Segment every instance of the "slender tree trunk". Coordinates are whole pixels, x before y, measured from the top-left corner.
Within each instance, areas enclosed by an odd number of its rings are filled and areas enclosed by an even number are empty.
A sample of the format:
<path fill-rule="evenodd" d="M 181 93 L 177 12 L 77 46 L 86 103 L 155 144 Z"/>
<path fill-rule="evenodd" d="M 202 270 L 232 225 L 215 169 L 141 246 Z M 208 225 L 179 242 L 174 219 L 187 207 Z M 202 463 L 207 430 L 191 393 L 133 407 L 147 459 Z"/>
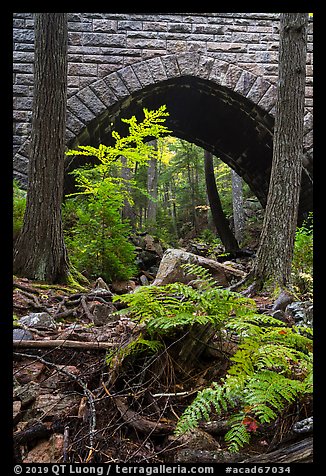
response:
<path fill-rule="evenodd" d="M 176 191 L 175 182 L 172 176 L 171 179 L 170 183 L 171 201 L 171 212 L 173 227 L 175 234 L 177 238 L 179 237 L 177 221 L 177 216 L 176 197 Z"/>
<path fill-rule="evenodd" d="M 35 13 L 35 43 L 33 115 L 29 167 L 29 180 L 26 209 L 22 231 L 14 249 L 14 273 L 28 278 L 50 282 L 65 281 L 69 271 L 67 254 L 64 242 L 61 217 L 61 206 L 63 193 L 67 87 L 67 13 Z"/>
<path fill-rule="evenodd" d="M 133 228 L 135 227 L 135 223 L 136 219 L 134 211 L 132 206 L 128 200 L 129 199 L 125 199 L 124 201 L 124 205 L 122 211 L 122 218 L 125 219 L 129 220 L 130 223 Z M 130 168 L 126 166 L 126 161 L 125 157 L 121 157 L 121 162 L 123 166 L 121 170 L 121 176 L 126 182 L 130 180 L 132 176 L 132 172 Z M 130 192 L 130 190 L 127 185 L 128 192 Z"/>
<path fill-rule="evenodd" d="M 147 220 L 150 226 L 151 227 L 155 226 L 157 210 L 158 183 L 158 174 L 157 159 L 154 157 L 152 157 L 149 163 L 147 181 L 147 190 L 151 198 L 148 201 L 147 216 Z M 153 147 L 157 148 L 157 141 L 152 141 L 155 142 Z"/>
<path fill-rule="evenodd" d="M 186 151 L 187 157 L 187 170 L 189 185 L 191 196 L 191 217 L 192 225 L 195 229 L 196 232 L 197 230 L 197 221 L 196 217 L 195 198 L 195 185 L 193 177 L 193 175 L 190 164 L 190 155 L 188 150 Z"/>
<path fill-rule="evenodd" d="M 232 193 L 233 213 L 234 231 L 235 237 L 238 243 L 241 243 L 243 239 L 244 227 L 245 222 L 243 204 L 243 196 L 242 179 L 232 168 L 231 172 L 232 184 Z"/>
<path fill-rule="evenodd" d="M 214 224 L 218 234 L 227 252 L 240 250 L 236 239 L 233 234 L 223 211 L 217 188 L 214 172 L 213 157 L 211 153 L 205 150 L 204 156 L 205 164 L 205 172 L 206 188 Z"/>
<path fill-rule="evenodd" d="M 288 283 L 290 276 L 298 209 L 302 168 L 305 89 L 307 33 L 308 13 L 282 13 L 280 24 L 279 77 L 273 147 L 273 160 L 267 201 L 259 247 L 257 253 L 257 258 L 253 270 L 254 276 L 261 284 L 269 278 L 275 283 L 285 287 Z"/>

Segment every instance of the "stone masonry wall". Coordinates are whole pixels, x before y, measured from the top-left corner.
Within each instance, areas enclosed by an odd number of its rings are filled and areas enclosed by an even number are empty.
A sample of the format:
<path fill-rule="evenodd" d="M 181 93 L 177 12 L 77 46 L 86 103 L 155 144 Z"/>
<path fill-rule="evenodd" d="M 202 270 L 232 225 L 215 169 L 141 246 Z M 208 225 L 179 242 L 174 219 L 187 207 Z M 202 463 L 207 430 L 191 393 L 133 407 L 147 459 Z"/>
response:
<path fill-rule="evenodd" d="M 68 13 L 69 40 L 68 61 L 68 98 L 72 97 L 86 86 L 122 68 L 153 57 L 189 52 L 198 53 L 237 65 L 245 70 L 263 78 L 271 83 L 276 85 L 278 70 L 279 14 L 259 13 L 173 13 L 169 14 L 117 13 Z M 33 90 L 34 33 L 33 13 L 15 13 L 13 20 L 13 71 L 14 75 L 13 98 L 14 125 L 13 138 L 14 153 L 16 153 L 28 136 L 30 131 Z M 312 113 L 312 81 L 313 69 L 312 46 L 312 31 L 313 23 L 310 19 L 308 33 L 307 78 L 306 91 L 306 110 Z"/>

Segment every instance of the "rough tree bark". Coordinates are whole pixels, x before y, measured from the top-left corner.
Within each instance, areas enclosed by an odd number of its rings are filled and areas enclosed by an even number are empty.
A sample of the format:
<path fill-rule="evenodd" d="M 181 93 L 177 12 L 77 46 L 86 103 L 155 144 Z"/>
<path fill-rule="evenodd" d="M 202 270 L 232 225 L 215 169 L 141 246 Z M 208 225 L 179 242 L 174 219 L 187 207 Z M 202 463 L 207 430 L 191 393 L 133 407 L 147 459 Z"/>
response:
<path fill-rule="evenodd" d="M 279 71 L 278 90 L 274 131 L 273 152 L 273 159 L 268 196 L 260 242 L 252 274 L 260 286 L 267 280 L 271 280 L 275 285 L 286 286 L 289 281 L 297 220 L 302 168 L 305 86 L 308 13 L 282 13 L 280 23 Z"/>
<path fill-rule="evenodd" d="M 236 239 L 233 234 L 223 211 L 217 188 L 214 172 L 213 157 L 211 153 L 205 150 L 204 155 L 206 188 L 214 224 L 218 234 L 227 252 L 240 250 Z"/>
<path fill-rule="evenodd" d="M 16 243 L 14 254 L 14 273 L 29 278 L 53 283 L 66 280 L 69 270 L 67 254 L 64 242 L 61 217 L 61 206 L 63 193 L 67 87 L 67 13 L 35 13 L 35 51 L 34 74 L 34 93 L 29 170 L 29 180 L 26 209 L 22 231 Z"/>
<path fill-rule="evenodd" d="M 242 243 L 244 230 L 245 221 L 243 205 L 243 196 L 242 179 L 232 168 L 231 172 L 232 184 L 232 194 L 233 212 L 234 230 L 235 238 L 240 245 L 241 241 Z"/>

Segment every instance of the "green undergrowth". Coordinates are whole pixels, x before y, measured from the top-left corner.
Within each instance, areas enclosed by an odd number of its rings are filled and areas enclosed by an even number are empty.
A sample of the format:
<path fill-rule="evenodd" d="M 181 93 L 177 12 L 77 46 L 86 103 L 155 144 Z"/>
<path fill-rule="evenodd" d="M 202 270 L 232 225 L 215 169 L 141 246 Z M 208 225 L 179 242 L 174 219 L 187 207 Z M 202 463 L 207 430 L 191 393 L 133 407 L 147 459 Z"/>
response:
<path fill-rule="evenodd" d="M 237 350 L 231 358 L 231 364 L 225 376 L 220 380 L 199 392 L 194 400 L 186 409 L 179 419 L 175 434 L 180 435 L 198 426 L 201 421 L 210 419 L 212 415 L 231 415 L 229 422 L 231 426 L 225 437 L 230 451 L 236 452 L 249 442 L 252 434 L 259 430 L 260 426 L 276 420 L 286 409 L 289 405 L 312 395 L 312 330 L 305 327 L 287 327 L 283 322 L 268 315 L 257 314 L 255 302 L 237 293 L 217 287 L 207 270 L 195 265 L 186 265 L 188 273 L 197 275 L 197 284 L 196 289 L 186 284 L 176 283 L 160 286 L 146 286 L 138 288 L 134 293 L 115 297 L 113 301 L 118 300 L 128 305 L 129 316 L 146 326 L 146 333 L 151 339 L 159 340 L 172 334 L 177 329 L 187 330 L 190 326 L 211 324 L 225 339 L 236 335 L 239 341 Z"/>

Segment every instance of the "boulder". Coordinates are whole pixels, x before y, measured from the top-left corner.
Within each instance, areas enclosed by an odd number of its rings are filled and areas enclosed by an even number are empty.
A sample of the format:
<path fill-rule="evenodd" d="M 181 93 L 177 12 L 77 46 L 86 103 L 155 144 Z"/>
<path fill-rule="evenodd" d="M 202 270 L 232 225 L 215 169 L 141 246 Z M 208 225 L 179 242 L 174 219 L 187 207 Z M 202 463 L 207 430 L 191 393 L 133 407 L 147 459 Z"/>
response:
<path fill-rule="evenodd" d="M 22 317 L 19 321 L 22 324 L 28 327 L 38 329 L 56 329 L 56 324 L 51 315 L 46 312 L 43 312 L 39 313 L 31 313 L 28 315 Z"/>
<path fill-rule="evenodd" d="M 33 403 L 39 394 L 40 390 L 40 384 L 32 381 L 25 385 L 23 385 L 15 386 L 13 390 L 13 399 L 21 401 L 22 408 L 26 408 L 27 407 L 32 403 Z"/>
<path fill-rule="evenodd" d="M 22 405 L 21 401 L 18 400 L 13 402 L 13 424 L 15 425 L 20 421 L 22 414 L 21 409 Z"/>
<path fill-rule="evenodd" d="M 26 359 L 21 361 L 19 366 L 16 368 L 14 368 L 15 374 L 16 379 L 19 384 L 23 385 L 27 384 L 32 381 L 38 382 L 43 373 L 45 369 L 45 365 L 38 361 L 31 361 L 30 359 Z"/>
<path fill-rule="evenodd" d="M 17 341 L 26 340 L 33 340 L 33 336 L 32 333 L 27 330 L 17 328 L 13 330 L 13 340 L 19 340 Z"/>
<path fill-rule="evenodd" d="M 199 265 L 208 270 L 216 281 L 217 285 L 224 287 L 227 287 L 234 282 L 241 279 L 245 276 L 244 272 L 233 267 L 223 264 L 211 259 L 200 256 L 178 249 L 169 249 L 165 251 L 162 259 L 155 279 L 152 285 L 163 285 L 175 282 L 181 282 L 187 284 L 196 278 L 196 276 L 192 274 L 187 274 L 181 266 L 185 264 L 192 264 Z"/>
<path fill-rule="evenodd" d="M 305 433 L 312 433 L 313 431 L 313 416 L 312 416 L 303 420 L 296 422 L 293 427 L 293 431 L 296 433 L 302 434 Z"/>
<path fill-rule="evenodd" d="M 224 449 L 220 447 L 220 445 L 216 439 L 208 433 L 198 428 L 197 429 L 193 429 L 178 437 L 168 437 L 168 442 L 169 440 L 174 463 L 214 463 L 212 462 L 221 463 L 238 461 L 235 455 L 230 453 Z"/>
<path fill-rule="evenodd" d="M 137 255 L 136 262 L 137 266 L 142 270 L 146 270 L 153 266 L 158 265 L 163 255 L 163 249 L 161 244 L 158 238 L 154 237 L 146 232 L 138 233 L 132 237 L 132 241 L 136 248 Z"/>
<path fill-rule="evenodd" d="M 150 285 L 149 284 L 148 278 L 143 274 L 142 274 L 139 279 L 141 284 L 141 285 L 146 286 Z"/>
<path fill-rule="evenodd" d="M 36 419 L 41 420 L 45 418 L 49 420 L 56 418 L 60 419 L 67 415 L 76 415 L 78 410 L 78 405 L 80 401 L 80 397 L 75 394 L 69 394 L 57 392 L 52 392 L 50 393 L 38 393 L 33 404 L 29 407 L 24 416 L 24 420 Z M 47 391 L 47 389 L 43 387 L 42 391 Z"/>
<path fill-rule="evenodd" d="M 127 280 L 129 281 L 113 281 L 111 285 L 112 287 L 112 291 L 117 294 L 126 294 L 131 292 L 136 288 L 136 284 L 135 281 L 131 280 Z"/>
<path fill-rule="evenodd" d="M 296 301 L 287 305 L 285 310 L 285 314 L 294 320 L 295 324 L 296 325 L 300 326 L 313 327 L 313 303 L 310 301 Z"/>
<path fill-rule="evenodd" d="M 158 238 L 154 237 L 147 233 L 143 234 L 139 234 L 133 237 L 132 241 L 136 246 L 145 251 L 148 251 L 154 253 L 160 257 L 164 256 L 163 255 L 163 249 L 161 244 Z"/>
<path fill-rule="evenodd" d="M 92 320 L 93 320 L 95 326 L 105 326 L 108 322 L 112 322 L 118 320 L 118 317 L 114 314 L 117 310 L 115 306 L 111 303 L 106 304 L 101 302 L 94 301 L 90 304 L 89 309 L 93 316 Z"/>
<path fill-rule="evenodd" d="M 37 443 L 35 447 L 30 450 L 23 460 L 23 464 L 48 463 L 56 463 L 61 461 L 63 451 L 64 441 L 64 436 L 59 433 L 55 433 L 47 440 L 42 440 Z"/>

